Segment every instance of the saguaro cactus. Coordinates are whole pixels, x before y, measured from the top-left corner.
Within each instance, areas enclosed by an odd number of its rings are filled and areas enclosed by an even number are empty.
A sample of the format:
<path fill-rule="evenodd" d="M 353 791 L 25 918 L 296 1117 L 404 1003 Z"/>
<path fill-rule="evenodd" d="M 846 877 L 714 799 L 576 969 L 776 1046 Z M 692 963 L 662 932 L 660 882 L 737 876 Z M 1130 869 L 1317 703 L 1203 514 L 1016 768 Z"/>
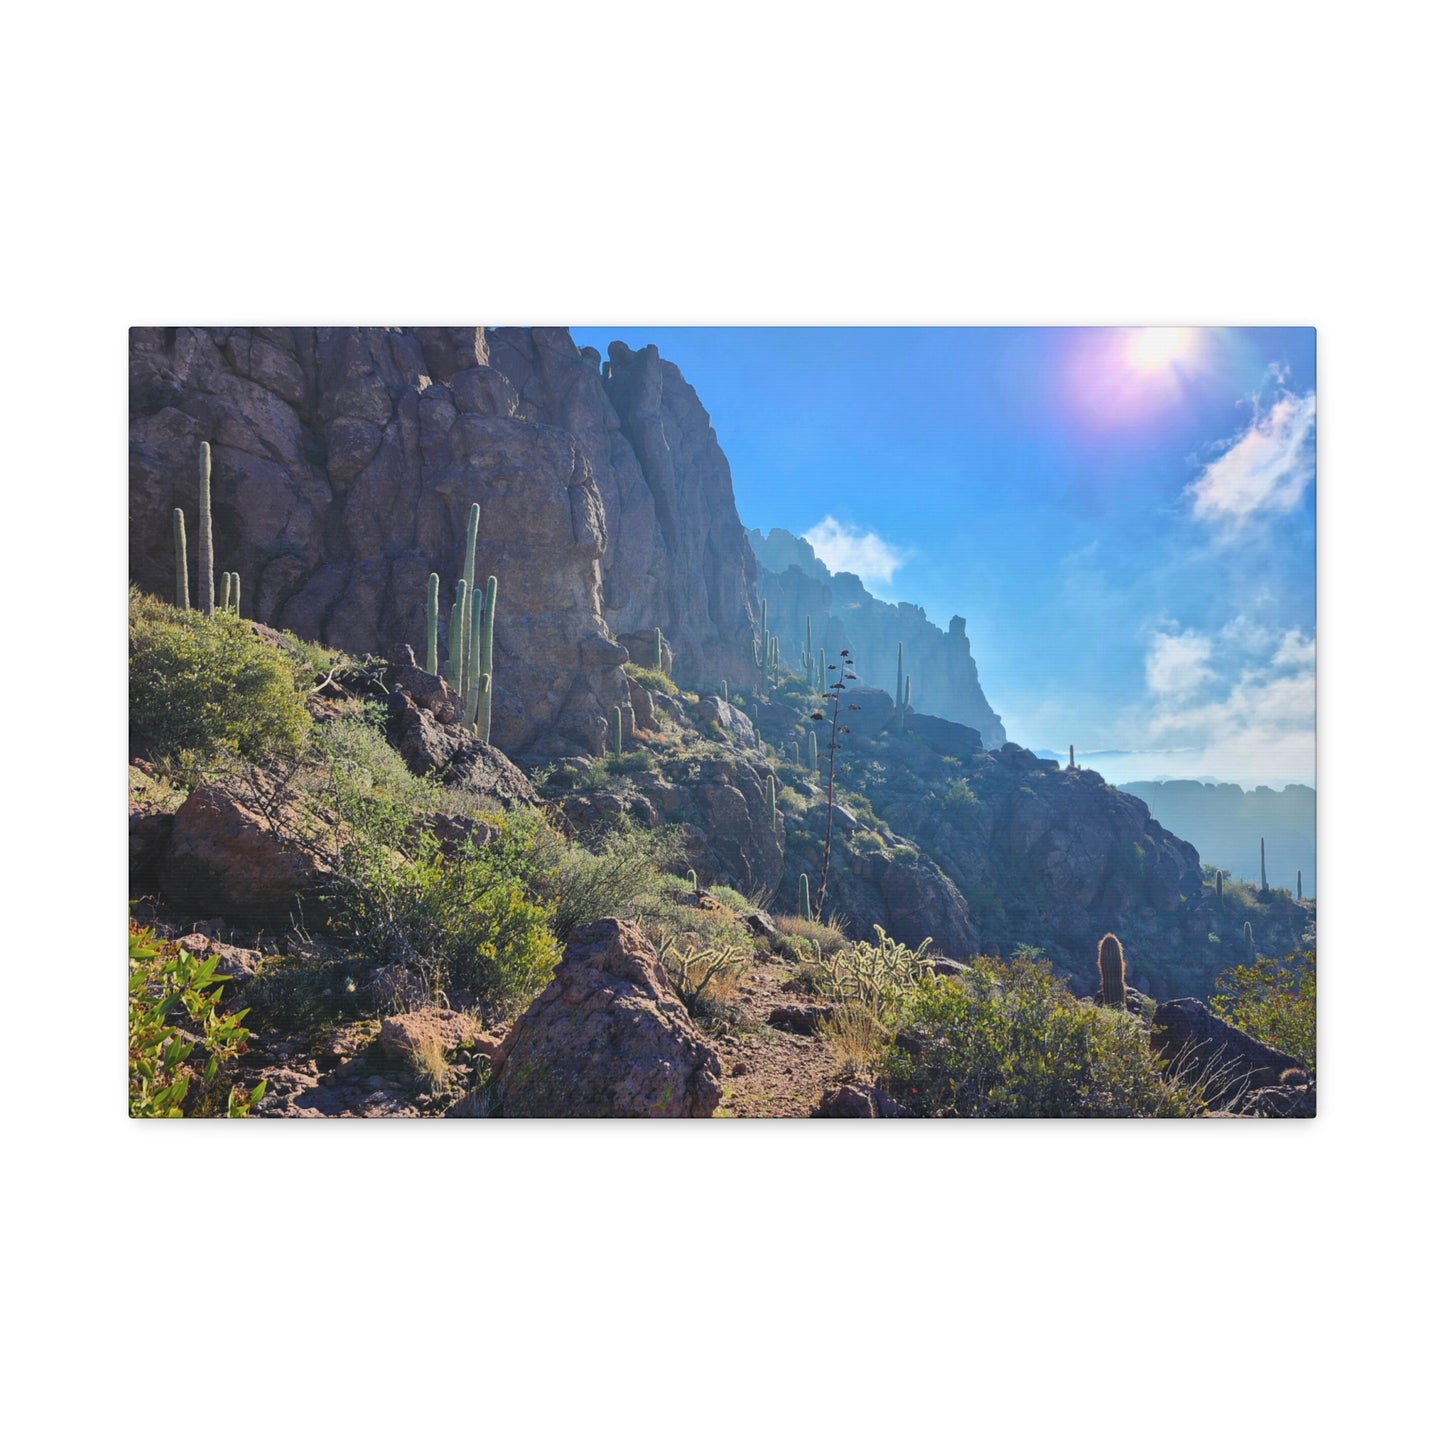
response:
<path fill-rule="evenodd" d="M 239 618 L 241 611 L 240 601 L 241 589 L 241 578 L 239 572 L 230 573 L 231 584 L 230 589 L 230 609 Z"/>
<path fill-rule="evenodd" d="M 811 729 L 807 735 L 808 757 L 808 767 L 815 773 L 818 769 L 818 747 L 816 735 Z"/>
<path fill-rule="evenodd" d="M 1222 901 L 1223 897 L 1223 880 L 1224 876 L 1222 870 L 1216 869 L 1214 877 L 1216 896 L 1218 900 Z"/>
<path fill-rule="evenodd" d="M 905 676 L 904 682 L 903 699 L 903 712 L 906 714 L 911 705 L 911 674 Z"/>
<path fill-rule="evenodd" d="M 190 607 L 189 585 L 184 516 L 183 510 L 178 507 L 173 510 L 173 534 L 175 557 L 175 573 L 176 581 L 175 606 L 179 609 L 188 611 Z"/>
<path fill-rule="evenodd" d="M 465 583 L 465 597 L 469 603 L 475 587 L 476 546 L 480 515 L 479 503 L 472 503 L 469 510 L 463 558 L 462 577 Z M 463 659 L 467 658 L 470 641 L 470 606 L 463 613 Z"/>
<path fill-rule="evenodd" d="M 1248 960 L 1252 963 L 1255 958 L 1255 950 L 1254 937 L 1251 923 L 1247 921 L 1243 926 L 1243 938 Z"/>
<path fill-rule="evenodd" d="M 220 610 L 225 613 L 230 611 L 231 572 L 222 572 L 222 585 L 220 599 Z"/>
<path fill-rule="evenodd" d="M 1075 756 L 1074 745 L 1070 744 L 1069 747 L 1069 768 L 1071 771 L 1075 769 Z"/>
<path fill-rule="evenodd" d="M 697 873 L 694 869 L 689 869 L 687 876 L 692 890 L 695 895 L 700 892 Z"/>
<path fill-rule="evenodd" d="M 1296 898 L 1297 902 L 1302 902 L 1302 870 L 1297 870 Z"/>
<path fill-rule="evenodd" d="M 721 698 L 724 703 L 729 703 L 729 684 L 727 678 L 723 678 L 721 685 Z"/>
<path fill-rule="evenodd" d="M 612 709 L 611 718 L 611 751 L 613 756 L 620 758 L 622 754 L 622 718 L 620 706 L 616 706 Z"/>
<path fill-rule="evenodd" d="M 204 616 L 211 617 L 215 607 L 215 589 L 211 505 L 211 453 L 209 443 L 204 441 L 200 443 L 199 458 L 198 582 L 199 603 Z"/>
<path fill-rule="evenodd" d="M 778 821 L 778 814 L 776 798 L 776 783 L 774 774 L 769 773 L 767 781 L 767 801 L 774 829 L 776 829 Z"/>
<path fill-rule="evenodd" d="M 457 580 L 449 624 L 448 646 L 449 650 L 447 680 L 453 691 L 459 695 L 463 694 L 465 666 L 465 650 L 466 614 L 470 603 L 465 577 Z"/>
<path fill-rule="evenodd" d="M 1265 840 L 1261 836 L 1260 843 L 1260 873 L 1261 877 L 1260 888 L 1262 893 L 1267 892 L 1268 888 L 1265 864 Z"/>
<path fill-rule="evenodd" d="M 498 590 L 497 578 L 490 575 L 487 579 L 481 626 L 481 642 L 479 652 L 479 667 L 486 681 L 480 693 L 480 707 L 477 730 L 483 741 L 490 743 L 493 692 L 492 681 L 494 674 L 494 630 Z"/>
<path fill-rule="evenodd" d="M 465 700 L 463 723 L 475 732 L 480 700 L 480 685 L 482 674 L 480 663 L 480 645 L 482 625 L 483 597 L 481 590 L 473 588 L 467 627 L 468 646 L 467 673 L 467 690 Z"/>
<path fill-rule="evenodd" d="M 664 671 L 663 658 L 663 637 L 660 627 L 654 627 L 654 654 L 653 669 L 659 673 Z"/>
<path fill-rule="evenodd" d="M 434 675 L 437 671 L 438 657 L 439 588 L 440 582 L 439 575 L 434 572 L 429 575 L 426 605 L 426 670 Z"/>
<path fill-rule="evenodd" d="M 897 673 L 897 681 L 895 695 L 895 706 L 901 712 L 904 706 L 904 647 L 901 640 L 898 644 Z"/>
<path fill-rule="evenodd" d="M 1104 1005 L 1113 1008 L 1126 1008 L 1125 979 L 1125 960 L 1120 940 L 1110 932 L 1099 941 L 1097 962 Z"/>
<path fill-rule="evenodd" d="M 811 908 L 808 875 L 802 872 L 799 877 L 798 896 L 798 913 L 801 918 L 811 919 Z"/>

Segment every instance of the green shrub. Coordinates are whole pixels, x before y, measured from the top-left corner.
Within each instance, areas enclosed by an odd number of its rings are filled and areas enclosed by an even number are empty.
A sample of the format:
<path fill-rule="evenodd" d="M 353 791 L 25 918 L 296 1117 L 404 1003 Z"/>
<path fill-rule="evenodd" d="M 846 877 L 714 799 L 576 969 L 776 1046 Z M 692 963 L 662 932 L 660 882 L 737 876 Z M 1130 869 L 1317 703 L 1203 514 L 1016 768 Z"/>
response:
<path fill-rule="evenodd" d="M 1316 1062 L 1316 978 L 1315 955 L 1312 950 L 1280 960 L 1262 958 L 1224 971 L 1215 983 L 1219 992 L 1211 1001 L 1211 1008 L 1226 1020 L 1258 1040 L 1304 1061 L 1312 1071 Z"/>
<path fill-rule="evenodd" d="M 648 917 L 667 896 L 666 872 L 682 863 L 684 855 L 678 828 L 645 829 L 626 822 L 588 848 L 576 844 L 556 849 L 548 868 L 549 887 L 555 902 L 554 928 L 558 937 L 565 940 L 574 929 L 604 917 Z"/>
<path fill-rule="evenodd" d="M 134 742 L 147 744 L 157 758 L 191 753 L 202 766 L 231 751 L 249 758 L 263 753 L 295 751 L 311 727 L 298 667 L 289 655 L 261 641 L 246 621 L 221 611 L 206 619 L 199 611 L 182 611 L 131 590 L 129 617 L 129 723 Z"/>
<path fill-rule="evenodd" d="M 679 696 L 679 689 L 675 682 L 663 672 L 656 669 L 643 667 L 636 663 L 630 661 L 622 665 L 624 673 L 636 681 L 647 690 L 662 693 L 674 697 Z"/>
<path fill-rule="evenodd" d="M 1186 1117 L 1203 1111 L 1198 1093 L 1168 1079 L 1149 1049 L 1145 1023 L 1126 1012 L 1100 1009 L 1074 999 L 1044 961 L 1021 957 L 1005 963 L 997 959 L 975 960 L 970 972 L 958 979 L 925 975 L 904 1004 L 898 1040 L 886 1055 L 880 1078 L 891 1095 L 910 1113 L 931 1117 Z"/>
<path fill-rule="evenodd" d="M 608 775 L 624 775 L 657 770 L 659 765 L 657 757 L 651 752 L 644 748 L 618 755 L 610 756 L 604 761 Z"/>
<path fill-rule="evenodd" d="M 324 810 L 333 825 L 333 880 L 328 896 L 332 925 L 351 935 L 359 951 L 372 961 L 403 967 L 432 991 L 456 1005 L 463 995 L 485 1012 L 506 1013 L 529 1000 L 544 985 L 561 952 L 551 931 L 552 911 L 545 871 L 559 841 L 536 810 L 522 810 L 488 820 L 489 839 L 444 849 L 419 816 L 436 805 L 442 792 L 434 782 L 414 777 L 377 729 L 358 719 L 340 719 L 318 730 L 319 771 L 310 784 L 312 805 Z"/>
<path fill-rule="evenodd" d="M 246 1009 L 230 1015 L 219 1011 L 226 976 L 216 973 L 216 959 L 199 959 L 174 944 L 156 941 L 151 930 L 129 923 L 129 1026 L 128 1030 L 129 1108 L 132 1117 L 177 1117 L 222 1113 L 229 1117 L 244 1117 L 265 1092 L 264 1080 L 248 1093 L 233 1085 L 221 1103 L 217 1088 L 221 1066 L 245 1052 L 249 1032 L 240 1024 Z M 191 1058 L 199 1047 L 204 1061 L 198 1068 Z"/>

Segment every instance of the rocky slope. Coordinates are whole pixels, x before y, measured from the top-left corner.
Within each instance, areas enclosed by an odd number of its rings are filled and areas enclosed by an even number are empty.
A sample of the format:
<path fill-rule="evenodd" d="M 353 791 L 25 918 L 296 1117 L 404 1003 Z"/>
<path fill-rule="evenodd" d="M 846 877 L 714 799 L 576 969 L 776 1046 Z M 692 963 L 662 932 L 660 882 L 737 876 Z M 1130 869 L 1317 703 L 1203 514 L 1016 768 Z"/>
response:
<path fill-rule="evenodd" d="M 799 656 L 804 645 L 807 618 L 811 616 L 815 642 L 833 657 L 845 647 L 851 652 L 860 682 L 893 692 L 896 688 L 898 643 L 903 643 L 905 672 L 911 677 L 911 704 L 918 710 L 977 729 L 987 749 L 1000 748 L 1006 740 L 1004 725 L 983 694 L 966 631 L 966 619 L 953 617 L 946 632 L 929 621 L 921 608 L 909 603 L 890 604 L 872 596 L 853 573 L 833 573 L 817 558 L 808 542 L 778 528 L 765 535 L 754 528 L 746 534 L 759 563 L 759 590 L 769 607 L 769 626 L 781 639 L 785 661 Z"/>
<path fill-rule="evenodd" d="M 460 567 L 467 511 L 481 504 L 477 573 L 499 577 L 493 739 L 511 753 L 556 753 L 581 745 L 600 752 L 605 713 L 627 700 L 619 635 L 662 627 L 680 675 L 737 674 L 751 664 L 756 572 L 732 503 L 730 475 L 705 411 L 678 372 L 650 347 L 637 354 L 615 345 L 605 375 L 596 352 L 580 352 L 562 328 L 135 328 L 130 337 L 130 568 L 137 585 L 167 598 L 173 591 L 172 508 L 186 511 L 194 568 L 198 443 L 212 443 L 216 568 L 241 573 L 245 614 L 350 651 L 391 654 L 399 643 L 422 643 L 427 573 L 442 577 L 444 607 Z"/>

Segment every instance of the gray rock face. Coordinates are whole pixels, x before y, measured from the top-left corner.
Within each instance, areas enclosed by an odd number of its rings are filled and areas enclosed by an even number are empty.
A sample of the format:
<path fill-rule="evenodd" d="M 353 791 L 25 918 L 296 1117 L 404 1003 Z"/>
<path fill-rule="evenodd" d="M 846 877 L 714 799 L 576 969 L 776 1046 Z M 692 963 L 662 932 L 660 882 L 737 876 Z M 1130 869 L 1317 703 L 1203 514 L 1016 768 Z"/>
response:
<path fill-rule="evenodd" d="M 710 1118 L 721 1098 L 721 1064 L 715 1051 L 691 1021 L 646 938 L 634 924 L 608 918 L 576 931 L 551 983 L 520 1018 L 493 1058 L 500 1111 L 504 1116 L 543 1118 Z"/>
<path fill-rule="evenodd" d="M 849 648 L 859 681 L 894 694 L 897 686 L 897 646 L 904 643 L 904 671 L 911 679 L 911 701 L 913 708 L 978 730 L 987 749 L 996 749 L 1005 742 L 1004 724 L 985 699 L 967 637 L 965 618 L 953 617 L 946 632 L 928 620 L 922 609 L 910 603 L 891 604 L 873 597 L 853 573 L 830 573 L 807 541 L 775 528 L 765 536 L 755 529 L 746 534 L 759 563 L 758 582 L 761 597 L 769 603 L 769 627 L 780 636 L 784 657 L 792 663 L 804 645 L 806 618 L 811 615 L 815 650 L 822 645 L 833 662 L 841 649 Z"/>
<path fill-rule="evenodd" d="M 351 651 L 390 654 L 402 643 L 422 650 L 427 574 L 442 578 L 442 653 L 470 504 L 481 505 L 476 575 L 499 577 L 492 740 L 509 753 L 600 752 L 607 713 L 628 701 L 616 633 L 662 626 L 683 673 L 738 676 L 751 655 L 754 567 L 732 500 L 730 475 L 703 408 L 677 371 L 655 354 L 618 351 L 605 382 L 595 353 L 580 354 L 564 329 L 487 332 L 480 328 L 195 328 L 137 328 L 131 332 L 130 508 L 132 580 L 166 598 L 173 594 L 172 507 L 184 509 L 195 559 L 198 445 L 210 441 L 216 569 L 241 572 L 245 615 Z"/>

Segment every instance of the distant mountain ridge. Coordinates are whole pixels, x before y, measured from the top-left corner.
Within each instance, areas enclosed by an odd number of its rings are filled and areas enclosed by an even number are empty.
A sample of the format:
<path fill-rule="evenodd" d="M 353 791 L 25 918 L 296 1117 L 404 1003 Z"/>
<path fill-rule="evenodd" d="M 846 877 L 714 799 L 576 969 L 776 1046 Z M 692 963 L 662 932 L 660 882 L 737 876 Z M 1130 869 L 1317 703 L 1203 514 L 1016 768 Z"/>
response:
<path fill-rule="evenodd" d="M 1264 786 L 1248 791 L 1233 783 L 1207 783 L 1188 779 L 1158 782 L 1135 781 L 1122 784 L 1119 789 L 1145 801 L 1151 813 L 1166 829 L 1194 845 L 1204 863 L 1226 869 L 1235 879 L 1259 883 L 1259 838 L 1265 839 L 1266 870 L 1270 886 L 1295 890 L 1297 870 L 1301 875 L 1305 897 L 1316 896 L 1316 791 L 1307 785 L 1291 784 L 1278 791 Z"/>
<path fill-rule="evenodd" d="M 769 628 L 779 637 L 785 663 L 797 669 L 804 648 L 807 618 L 812 618 L 814 649 L 823 648 L 832 660 L 843 647 L 851 652 L 860 683 L 896 692 L 899 642 L 904 646 L 904 672 L 911 680 L 910 704 L 917 712 L 931 714 L 976 729 L 988 751 L 1000 748 L 1008 740 L 1004 725 L 984 695 L 962 617 L 952 617 L 947 632 L 928 620 L 922 608 L 910 603 L 888 603 L 871 595 L 856 574 L 830 571 L 805 540 L 777 527 L 766 533 L 750 528 L 746 534 L 758 564 L 758 588 L 769 609 Z"/>

